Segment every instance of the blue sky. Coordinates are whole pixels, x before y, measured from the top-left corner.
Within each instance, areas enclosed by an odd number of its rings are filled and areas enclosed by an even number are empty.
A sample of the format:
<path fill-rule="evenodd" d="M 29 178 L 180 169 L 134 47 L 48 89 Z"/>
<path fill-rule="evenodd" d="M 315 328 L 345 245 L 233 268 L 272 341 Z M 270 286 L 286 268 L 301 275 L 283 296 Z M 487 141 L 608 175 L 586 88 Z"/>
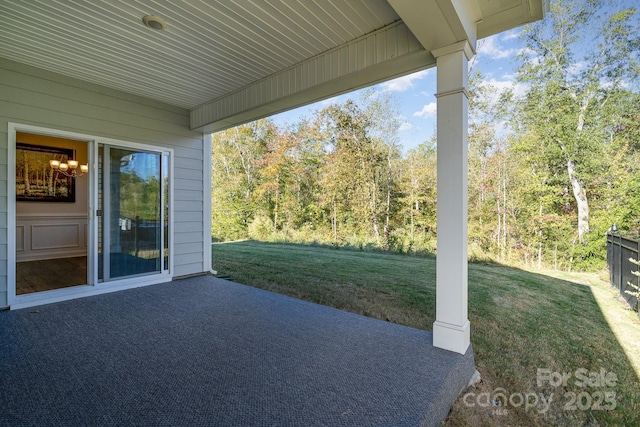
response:
<path fill-rule="evenodd" d="M 416 146 L 420 143 L 431 138 L 434 134 L 436 121 L 436 68 L 426 70 L 376 85 L 376 90 L 387 91 L 396 99 L 399 111 L 399 119 L 401 123 L 399 135 L 400 142 L 405 151 Z M 477 46 L 477 54 L 470 62 L 470 67 L 475 70 L 479 70 L 484 76 L 486 81 L 492 84 L 496 89 L 501 90 L 512 87 L 517 92 L 523 88 L 514 87 L 516 59 L 517 54 L 524 48 L 524 43 L 519 40 L 519 30 L 516 29 L 480 40 Z M 312 112 L 336 102 L 341 103 L 350 98 L 355 99 L 359 98 L 358 91 L 353 92 L 273 116 L 272 118 L 276 124 L 285 126 L 296 122 L 303 117 L 311 117 Z"/>

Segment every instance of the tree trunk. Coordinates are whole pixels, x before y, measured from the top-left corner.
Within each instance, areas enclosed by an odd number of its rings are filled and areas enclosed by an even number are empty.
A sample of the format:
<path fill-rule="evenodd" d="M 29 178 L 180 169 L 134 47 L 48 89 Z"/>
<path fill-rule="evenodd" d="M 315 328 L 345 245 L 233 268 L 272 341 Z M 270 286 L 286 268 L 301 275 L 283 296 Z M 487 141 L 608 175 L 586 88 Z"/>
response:
<path fill-rule="evenodd" d="M 373 224 L 373 228 L 374 234 L 376 241 L 377 242 L 379 243 L 380 233 L 379 234 L 378 219 L 374 212 L 374 214 L 372 220 Z"/>
<path fill-rule="evenodd" d="M 277 232 L 278 217 L 279 203 L 279 188 L 276 189 L 275 197 L 274 216 L 274 230 L 273 228 L 274 233 Z"/>
<path fill-rule="evenodd" d="M 501 233 L 502 227 L 501 218 L 501 209 L 500 204 L 501 202 L 500 197 L 496 197 L 496 206 L 497 226 L 495 232 L 496 247 L 497 247 L 501 254 L 502 254 L 501 241 Z"/>
<path fill-rule="evenodd" d="M 543 208 L 542 201 L 543 200 L 540 200 L 539 209 L 539 219 L 540 227 L 538 231 L 539 238 L 538 251 L 538 270 L 541 270 L 542 264 L 543 241 L 542 219 Z"/>
<path fill-rule="evenodd" d="M 497 186 L 496 203 L 497 226 L 496 233 L 496 244 L 499 251 L 499 256 L 502 261 L 503 256 L 502 239 L 501 240 L 502 233 L 502 217 L 501 213 L 502 209 L 501 204 L 502 200 L 500 196 L 501 189 L 500 185 Z M 501 175 L 501 170 L 502 169 L 498 168 L 498 174 Z M 482 192 L 481 193 L 481 197 L 483 197 Z M 498 180 L 501 178 L 498 176 Z"/>
<path fill-rule="evenodd" d="M 332 224 L 334 239 L 334 243 L 337 243 L 337 203 L 335 199 L 334 198 L 333 205 L 333 213 Z"/>
<path fill-rule="evenodd" d="M 391 159 L 391 148 L 389 148 L 387 162 L 387 194 L 386 205 L 385 220 L 384 231 L 385 247 L 387 248 L 389 247 L 390 233 L 390 211 L 391 193 L 392 175 L 391 166 L 392 168 Z"/>
<path fill-rule="evenodd" d="M 584 243 L 584 237 L 589 231 L 589 212 L 588 201 L 585 190 L 576 175 L 575 170 L 575 165 L 572 159 L 567 159 L 567 169 L 578 211 L 578 240 L 580 243 Z"/>
<path fill-rule="evenodd" d="M 370 206 L 372 218 L 372 223 L 374 235 L 377 244 L 381 243 L 380 242 L 380 235 L 378 221 L 377 213 L 378 209 L 377 199 L 378 195 L 378 186 L 376 185 L 376 181 L 373 171 L 372 174 L 372 185 L 369 187 L 372 187 L 372 190 L 370 194 L 371 199 L 370 200 Z"/>
<path fill-rule="evenodd" d="M 567 169 L 578 211 L 578 241 L 583 244 L 584 240 L 584 236 L 589 232 L 589 212 L 587 195 L 585 190 L 580 181 L 577 177 L 575 171 L 575 164 L 572 158 L 568 156 L 567 161 Z M 589 105 L 591 97 L 590 93 L 587 93 L 582 102 L 576 128 L 578 135 L 582 133 L 584 125 L 586 111 Z"/>
<path fill-rule="evenodd" d="M 502 180 L 502 196 L 503 200 L 502 207 L 502 214 L 503 236 L 502 248 L 503 252 L 503 259 L 507 259 L 507 240 L 508 236 L 507 221 L 506 222 L 507 215 L 507 211 L 506 207 L 507 203 L 507 190 L 506 186 L 507 182 L 506 159 L 505 161 L 503 157 L 502 161 L 503 165 Z"/>
<path fill-rule="evenodd" d="M 414 210 L 413 203 L 414 202 L 410 203 L 410 223 L 411 225 L 410 230 L 411 242 L 414 242 L 415 237 L 414 236 L 415 225 L 414 218 Z M 416 211 L 417 209 L 417 200 L 416 202 Z M 413 195 L 412 193 L 412 197 L 413 199 Z"/>

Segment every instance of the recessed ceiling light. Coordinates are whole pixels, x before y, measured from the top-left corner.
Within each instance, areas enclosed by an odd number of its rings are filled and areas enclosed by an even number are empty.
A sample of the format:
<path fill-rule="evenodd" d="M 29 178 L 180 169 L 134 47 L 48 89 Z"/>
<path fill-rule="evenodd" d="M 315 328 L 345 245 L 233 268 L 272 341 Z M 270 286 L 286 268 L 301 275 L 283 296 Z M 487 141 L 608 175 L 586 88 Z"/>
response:
<path fill-rule="evenodd" d="M 142 18 L 143 23 L 148 27 L 157 30 L 163 30 L 165 29 L 167 24 L 166 23 L 163 19 L 157 16 L 151 15 L 147 15 Z"/>

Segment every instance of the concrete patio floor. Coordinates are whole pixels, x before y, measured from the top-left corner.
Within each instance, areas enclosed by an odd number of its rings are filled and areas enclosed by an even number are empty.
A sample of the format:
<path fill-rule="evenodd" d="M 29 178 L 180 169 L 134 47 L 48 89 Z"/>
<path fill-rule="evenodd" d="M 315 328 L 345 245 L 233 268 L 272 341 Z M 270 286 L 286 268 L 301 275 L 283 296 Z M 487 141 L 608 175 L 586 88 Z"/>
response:
<path fill-rule="evenodd" d="M 356 315 L 208 276 L 200 276 L 152 286 L 14 311 L 0 312 L 0 425 L 23 426 L 110 426 L 437 426 L 475 371 L 471 348 L 465 356 L 432 347 L 432 333 Z"/>

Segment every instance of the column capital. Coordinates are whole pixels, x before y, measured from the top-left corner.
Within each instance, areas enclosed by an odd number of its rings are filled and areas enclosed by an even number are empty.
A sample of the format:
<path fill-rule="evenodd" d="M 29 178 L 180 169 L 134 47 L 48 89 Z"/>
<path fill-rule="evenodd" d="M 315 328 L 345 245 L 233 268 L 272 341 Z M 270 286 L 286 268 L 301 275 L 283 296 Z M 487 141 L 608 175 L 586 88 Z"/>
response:
<path fill-rule="evenodd" d="M 439 57 L 451 54 L 459 51 L 463 51 L 468 61 L 476 54 L 475 49 L 471 45 L 468 40 L 464 40 L 459 42 L 446 46 L 432 50 L 431 53 L 436 59 Z"/>

